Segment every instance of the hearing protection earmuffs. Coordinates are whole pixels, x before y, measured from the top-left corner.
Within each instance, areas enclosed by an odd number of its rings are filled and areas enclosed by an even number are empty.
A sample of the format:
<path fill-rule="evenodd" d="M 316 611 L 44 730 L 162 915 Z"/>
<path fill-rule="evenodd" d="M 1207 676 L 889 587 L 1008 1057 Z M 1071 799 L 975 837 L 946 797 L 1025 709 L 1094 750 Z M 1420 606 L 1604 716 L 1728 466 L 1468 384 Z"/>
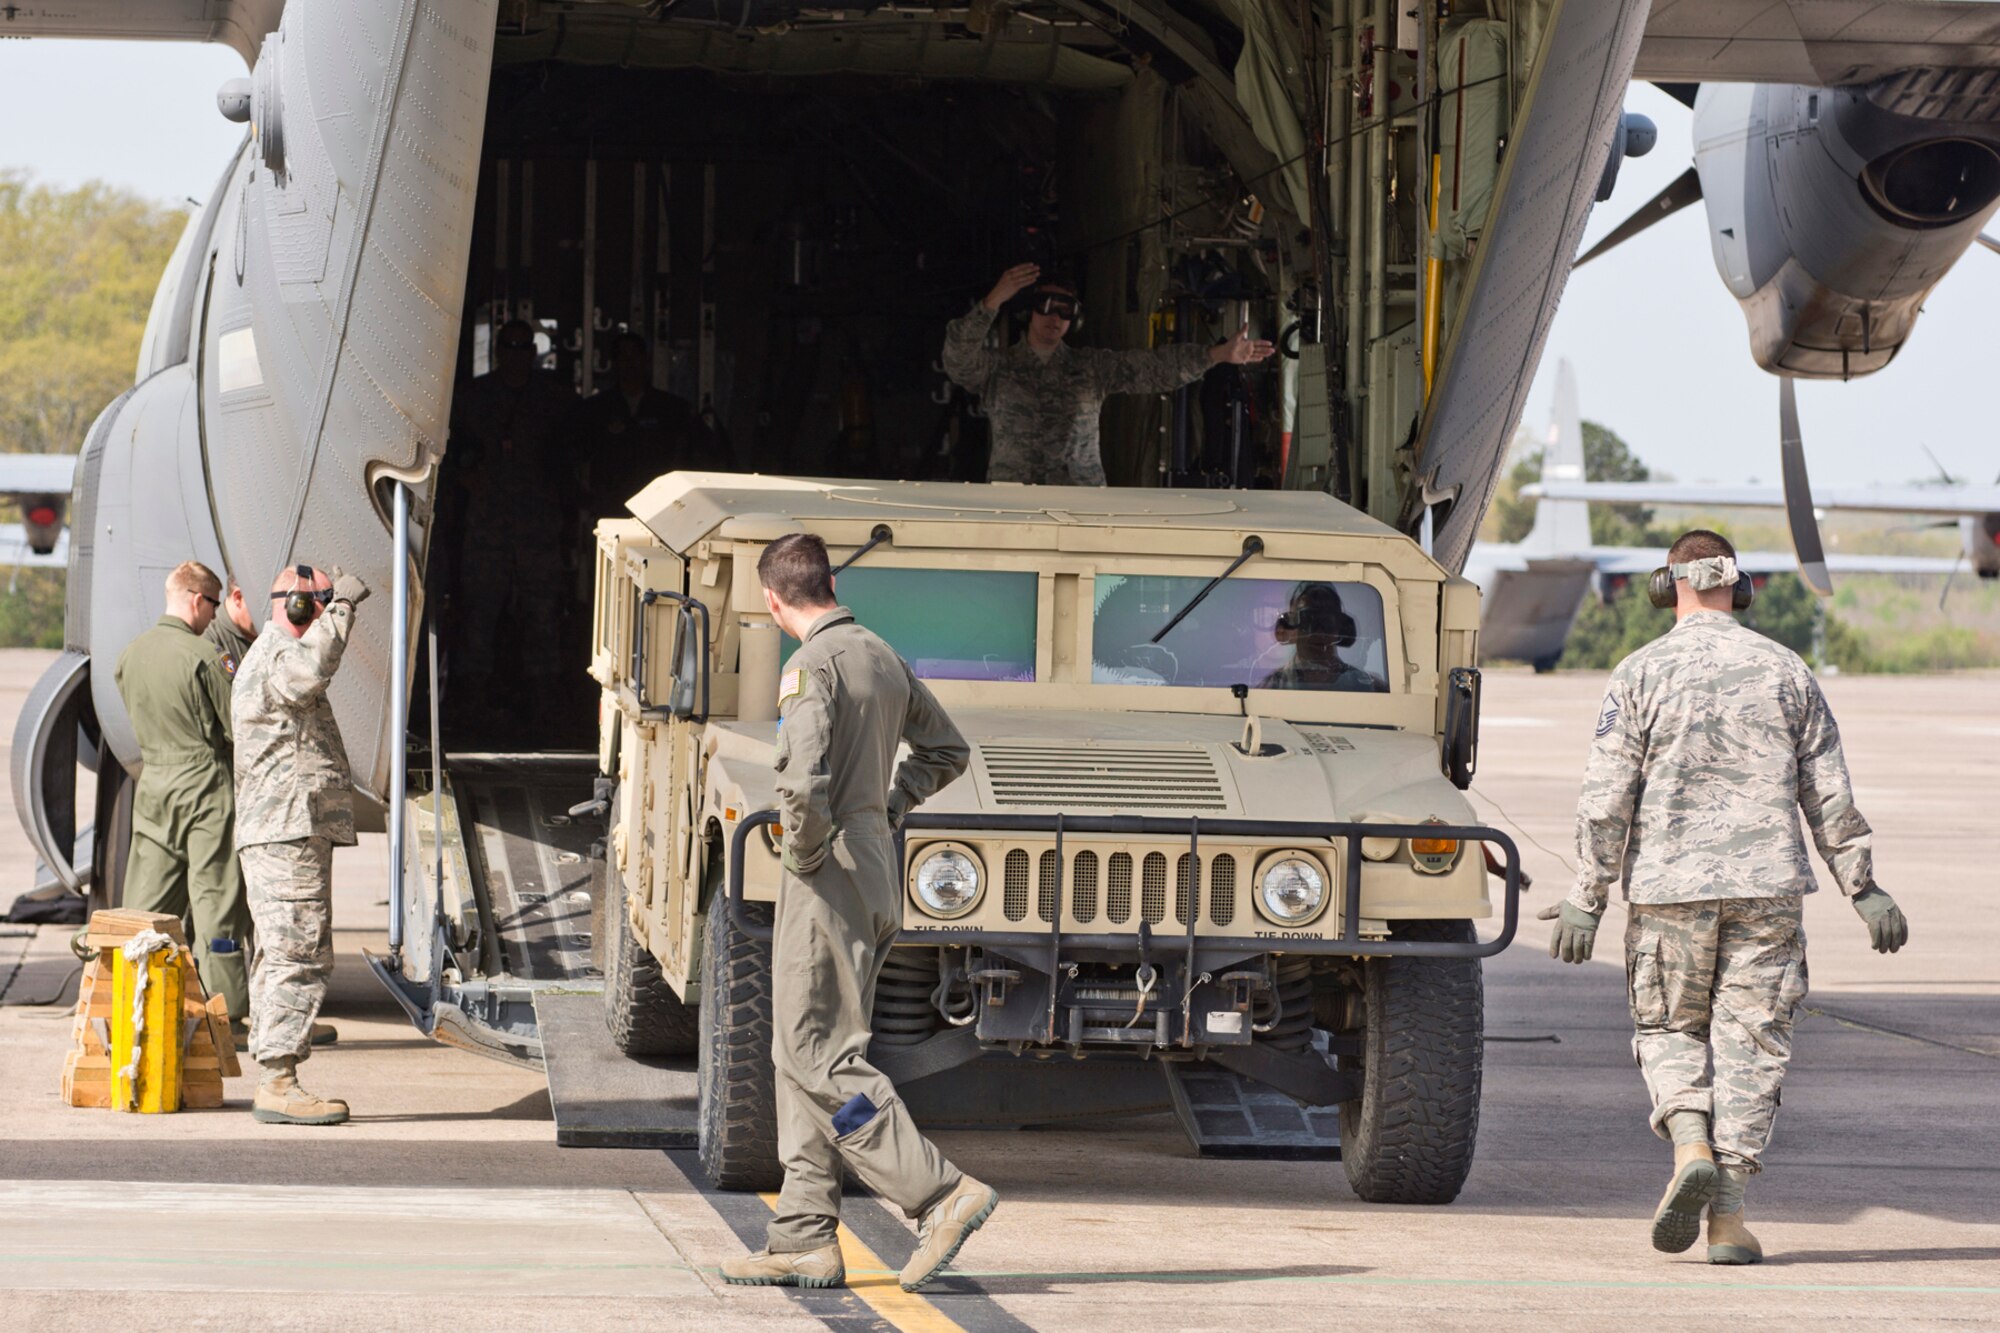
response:
<path fill-rule="evenodd" d="M 1647 584 L 1647 594 L 1651 605 L 1661 609 L 1673 609 L 1677 604 L 1676 580 L 1671 566 L 1662 566 L 1652 571 Z M 1755 588 L 1749 573 L 1739 573 L 1732 590 L 1732 609 L 1736 611 L 1748 610 L 1754 600 Z"/>
<path fill-rule="evenodd" d="M 313 588 L 314 572 L 311 566 L 301 563 L 294 567 L 293 573 L 300 585 L 285 594 L 284 607 L 287 620 L 296 627 L 310 624 L 314 618 L 316 604 L 322 605 L 332 601 L 331 590 L 318 591 Z"/>

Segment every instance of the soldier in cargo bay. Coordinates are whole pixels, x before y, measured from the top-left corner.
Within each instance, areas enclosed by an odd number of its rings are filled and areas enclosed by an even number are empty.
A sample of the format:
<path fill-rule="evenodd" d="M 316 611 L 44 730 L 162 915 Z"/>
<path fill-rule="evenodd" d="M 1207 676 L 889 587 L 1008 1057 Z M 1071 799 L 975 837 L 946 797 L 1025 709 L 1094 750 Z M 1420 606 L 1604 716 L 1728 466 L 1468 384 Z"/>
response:
<path fill-rule="evenodd" d="M 1008 269 L 974 308 L 947 326 L 941 364 L 954 383 L 979 397 L 992 429 L 988 481 L 1101 486 L 1108 484 L 1100 450 L 1100 414 L 1104 399 L 1115 394 L 1166 393 L 1199 379 L 1215 364 L 1247 365 L 1265 360 L 1275 351 L 1272 342 L 1250 339 L 1247 325 L 1228 340 L 1211 346 L 1181 343 L 1137 351 L 1071 347 L 1064 339 L 1081 324 L 1083 312 L 1074 283 L 1058 276 L 1042 277 L 1040 266 L 1026 262 Z M 1025 291 L 1030 293 L 1027 336 L 1012 348 L 996 349 L 985 344 L 1001 308 Z"/>

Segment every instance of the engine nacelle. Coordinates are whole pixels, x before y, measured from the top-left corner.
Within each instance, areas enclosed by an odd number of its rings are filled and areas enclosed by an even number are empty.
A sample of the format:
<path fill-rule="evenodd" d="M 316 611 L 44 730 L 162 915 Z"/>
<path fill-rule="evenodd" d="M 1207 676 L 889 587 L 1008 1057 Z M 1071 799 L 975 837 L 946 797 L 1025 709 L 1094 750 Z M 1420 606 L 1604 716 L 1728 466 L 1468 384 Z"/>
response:
<path fill-rule="evenodd" d="M 1924 298 L 1969 246 L 2000 202 L 2000 125 L 1943 118 L 1966 111 L 1952 97 L 1916 97 L 1911 81 L 1933 71 L 1898 76 L 1866 88 L 1823 88 L 1789 85 L 1705 85 L 1697 97 L 1694 128 L 1696 156 L 1717 270 L 1746 311 L 1753 358 L 1767 371 L 1800 377 L 1845 379 L 1885 367 L 1908 339 Z"/>

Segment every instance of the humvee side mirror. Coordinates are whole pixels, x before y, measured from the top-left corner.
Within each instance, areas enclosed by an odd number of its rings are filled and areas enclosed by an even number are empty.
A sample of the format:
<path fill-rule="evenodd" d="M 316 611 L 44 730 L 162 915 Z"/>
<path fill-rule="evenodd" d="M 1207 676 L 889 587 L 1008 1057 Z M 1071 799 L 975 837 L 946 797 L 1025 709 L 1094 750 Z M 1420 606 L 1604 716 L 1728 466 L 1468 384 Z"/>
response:
<path fill-rule="evenodd" d="M 1448 673 L 1444 725 L 1441 746 L 1441 760 L 1445 773 L 1457 788 L 1468 789 L 1476 771 L 1481 684 L 1480 670 L 1470 667 L 1454 667 Z"/>
<path fill-rule="evenodd" d="M 696 598 L 666 590 L 648 590 L 641 595 L 642 611 L 635 636 L 632 678 L 642 712 L 663 712 L 678 718 L 705 723 L 709 712 L 709 623 L 706 605 Z M 649 698 L 645 689 L 647 648 L 644 610 L 660 599 L 679 603 L 679 613 L 673 617 L 672 640 L 668 647 L 668 659 L 672 667 L 666 700 L 660 702 Z"/>

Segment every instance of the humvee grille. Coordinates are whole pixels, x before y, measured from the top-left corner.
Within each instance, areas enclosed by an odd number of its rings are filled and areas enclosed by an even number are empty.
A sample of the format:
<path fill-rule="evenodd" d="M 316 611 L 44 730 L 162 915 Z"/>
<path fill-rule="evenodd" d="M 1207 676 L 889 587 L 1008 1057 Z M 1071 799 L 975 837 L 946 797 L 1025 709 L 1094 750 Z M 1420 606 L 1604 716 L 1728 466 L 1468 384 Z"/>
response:
<path fill-rule="evenodd" d="M 1158 924 L 1165 919 L 1166 859 L 1160 852 L 1147 853 L 1142 865 L 1142 917 L 1149 923 Z"/>
<path fill-rule="evenodd" d="M 1129 852 L 1116 852 L 1109 859 L 1106 915 L 1112 923 L 1122 925 L 1130 920 L 1132 909 L 1133 860 Z"/>
<path fill-rule="evenodd" d="M 1067 809 L 1150 808 L 1185 810 L 1223 810 L 1229 806 L 1212 758 L 1206 751 L 1174 748 L 1064 748 L 1029 745 L 982 745 L 980 751 L 995 802 L 1004 806 L 1054 807 Z"/>
<path fill-rule="evenodd" d="M 1084 850 L 1076 856 L 1073 866 L 1073 876 L 1069 900 L 1071 912 L 1078 922 L 1087 923 L 1094 921 L 1097 912 L 1099 859 L 1097 853 Z"/>
<path fill-rule="evenodd" d="M 1027 916 L 1027 896 L 1029 861 L 1028 853 L 1020 848 L 1008 852 L 1004 865 L 1004 887 L 1003 908 L 1004 914 L 1009 921 L 1021 921 Z"/>
<path fill-rule="evenodd" d="M 1059 888 L 1062 894 L 1065 921 L 1087 927 L 1098 919 L 1102 886 L 1104 922 L 1117 927 L 1132 920 L 1135 854 L 1121 850 L 1108 855 L 1084 848 L 1070 856 L 1068 882 L 1059 885 L 1060 859 L 1052 848 L 1035 853 L 1012 847 L 1002 859 L 1002 911 L 1008 922 L 1020 922 L 1029 918 L 1032 894 L 1033 917 L 1046 924 L 1053 920 Z M 1191 883 L 1191 857 L 1180 854 L 1173 869 L 1172 912 L 1168 902 L 1169 854 L 1157 851 L 1140 853 L 1137 868 L 1140 885 L 1140 915 L 1147 923 L 1171 928 L 1187 926 L 1191 914 L 1199 919 L 1205 908 L 1208 921 L 1218 927 L 1230 926 L 1237 912 L 1237 858 L 1227 852 L 1201 857 L 1205 886 Z"/>

